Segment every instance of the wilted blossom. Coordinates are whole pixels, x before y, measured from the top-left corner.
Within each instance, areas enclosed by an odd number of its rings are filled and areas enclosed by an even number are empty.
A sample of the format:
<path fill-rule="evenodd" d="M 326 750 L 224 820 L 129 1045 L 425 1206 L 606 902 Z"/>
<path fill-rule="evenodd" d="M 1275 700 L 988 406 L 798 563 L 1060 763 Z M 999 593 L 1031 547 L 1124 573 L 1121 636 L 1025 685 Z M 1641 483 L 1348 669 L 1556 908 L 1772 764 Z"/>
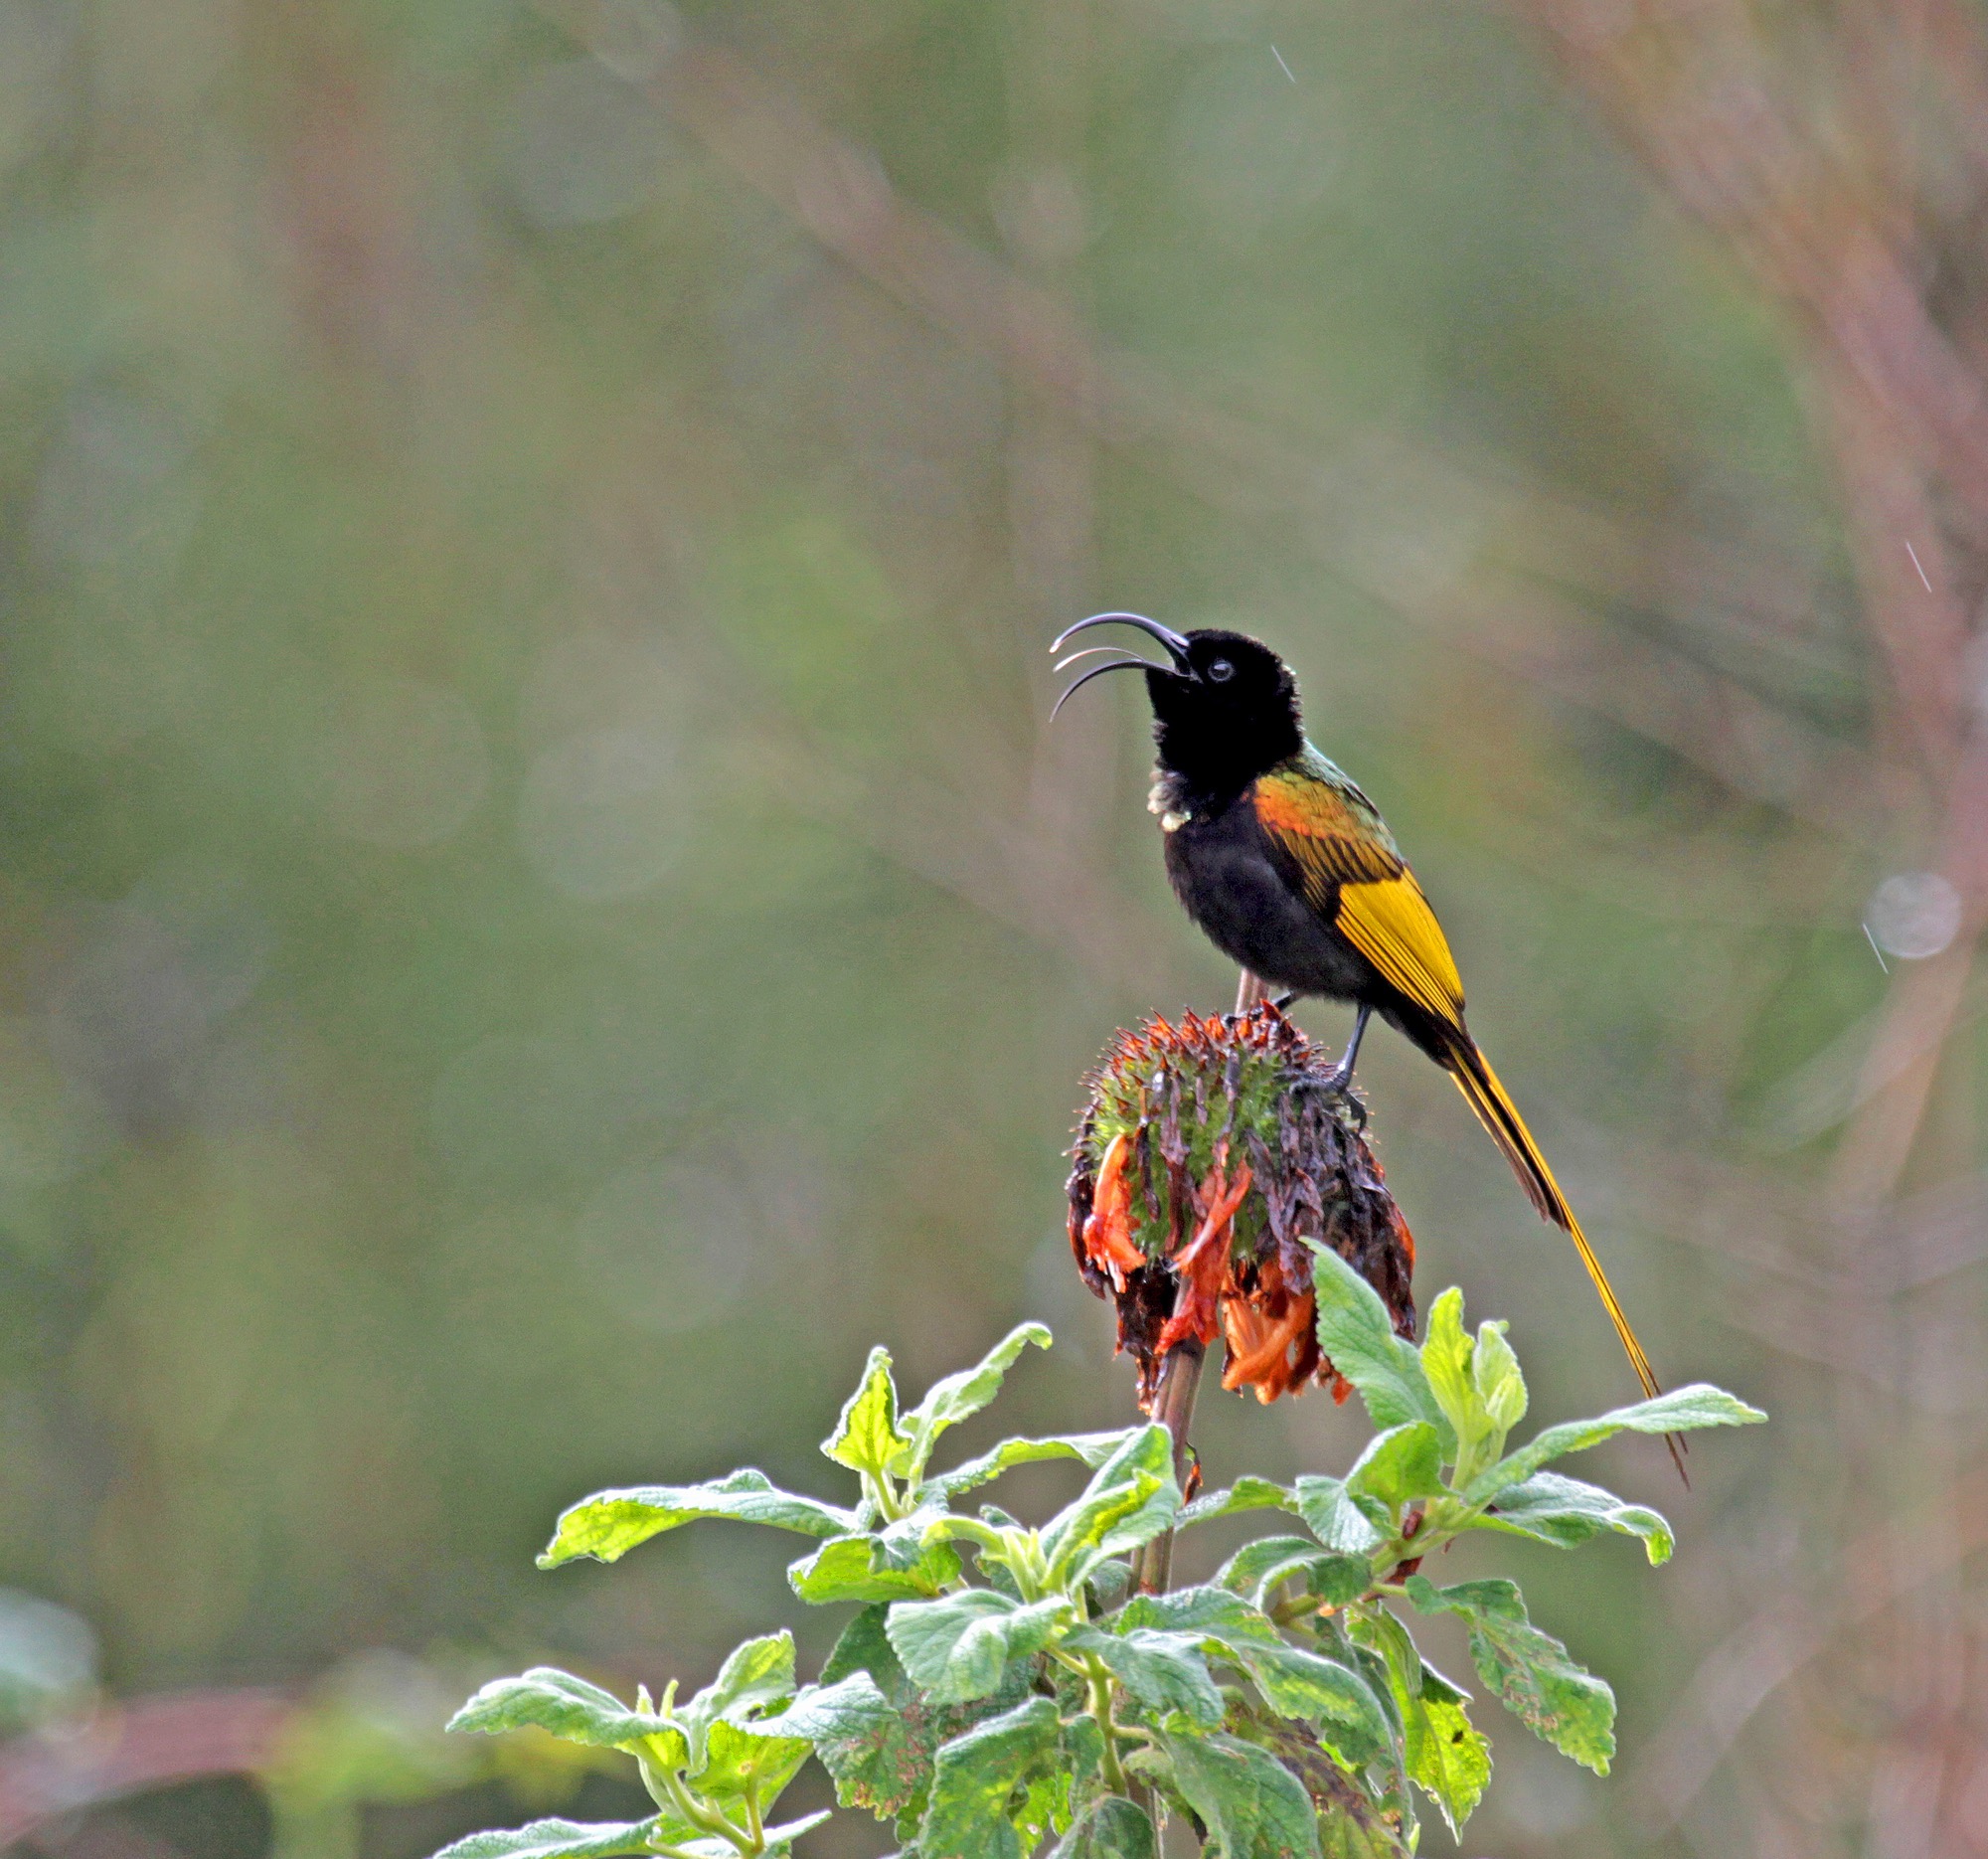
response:
<path fill-rule="evenodd" d="M 1150 1406 L 1161 1361 L 1182 1342 L 1227 1343 L 1224 1389 L 1252 1388 L 1262 1403 L 1322 1381 L 1342 1400 L 1348 1389 L 1317 1344 L 1310 1241 L 1328 1245 L 1374 1284 L 1402 1336 L 1413 1338 L 1412 1240 L 1360 1126 L 1358 1103 L 1319 1085 L 1330 1063 L 1280 1011 L 1265 1003 L 1231 1019 L 1185 1015 L 1177 1028 L 1159 1017 L 1118 1036 L 1090 1077 L 1069 1184 L 1071 1244 L 1085 1283 L 1117 1305 L 1119 1346 L 1137 1360 L 1141 1406 Z"/>

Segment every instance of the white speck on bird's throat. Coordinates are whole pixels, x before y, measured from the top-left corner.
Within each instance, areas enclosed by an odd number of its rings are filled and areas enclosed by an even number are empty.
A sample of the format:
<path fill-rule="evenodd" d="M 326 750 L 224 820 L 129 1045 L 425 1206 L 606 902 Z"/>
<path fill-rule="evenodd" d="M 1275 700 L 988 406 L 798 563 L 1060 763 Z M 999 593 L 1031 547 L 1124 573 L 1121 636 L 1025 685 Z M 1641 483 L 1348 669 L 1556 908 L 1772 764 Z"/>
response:
<path fill-rule="evenodd" d="M 1153 784 L 1148 797 L 1148 810 L 1158 816 L 1164 833 L 1171 834 L 1192 819 L 1192 813 L 1177 805 L 1174 783 L 1163 773 Z"/>

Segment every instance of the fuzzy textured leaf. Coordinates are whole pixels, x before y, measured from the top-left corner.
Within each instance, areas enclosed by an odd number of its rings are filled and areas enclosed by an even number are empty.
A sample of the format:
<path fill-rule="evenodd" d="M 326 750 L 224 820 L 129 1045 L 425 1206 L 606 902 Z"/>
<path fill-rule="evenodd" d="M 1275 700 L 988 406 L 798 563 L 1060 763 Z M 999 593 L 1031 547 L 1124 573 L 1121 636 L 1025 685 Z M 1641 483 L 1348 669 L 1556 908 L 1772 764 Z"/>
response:
<path fill-rule="evenodd" d="M 553 1667 L 533 1667 L 520 1676 L 500 1678 L 485 1684 L 453 1717 L 446 1728 L 453 1732 L 497 1734 L 529 1727 L 540 1728 L 567 1741 L 592 1747 L 626 1749 L 668 1728 L 656 1716 L 638 1714 L 601 1687 Z"/>
<path fill-rule="evenodd" d="M 1531 1623 L 1515 1584 L 1504 1580 L 1479 1580 L 1439 1589 L 1419 1574 L 1408 1578 L 1407 1588 L 1411 1605 L 1424 1613 L 1449 1611 L 1466 1620 L 1473 1659 L 1484 1683 L 1541 1738 L 1597 1774 L 1606 1774 L 1614 1753 L 1614 1697 L 1607 1684 L 1573 1661 L 1562 1643 Z"/>
<path fill-rule="evenodd" d="M 1398 1522 L 1405 1507 L 1413 1501 L 1439 1494 L 1443 1489 L 1441 1474 L 1441 1441 L 1436 1429 L 1425 1422 L 1414 1422 L 1389 1430 L 1372 1439 L 1343 1481 L 1349 1498 L 1371 1498 L 1383 1506 L 1392 1525 Z"/>
<path fill-rule="evenodd" d="M 1225 1706 L 1195 1635 L 1143 1627 L 1116 1634 L 1094 1626 L 1081 1628 L 1067 1635 L 1063 1643 L 1068 1650 L 1095 1655 L 1105 1664 L 1135 1702 L 1159 1720 L 1176 1711 L 1207 1728 L 1220 1723 Z"/>
<path fill-rule="evenodd" d="M 896 1389 L 891 1374 L 892 1356 L 883 1346 L 872 1348 L 859 1386 L 842 1408 L 836 1429 L 820 1447 L 830 1459 L 860 1473 L 880 1473 L 910 1447 L 911 1441 L 898 1426 Z"/>
<path fill-rule="evenodd" d="M 1250 1641 L 1233 1644 L 1230 1649 L 1272 1709 L 1282 1716 L 1318 1724 L 1326 1738 L 1354 1762 L 1368 1762 L 1386 1754 L 1392 1745 L 1392 1728 L 1387 1713 L 1363 1674 L 1329 1657 L 1281 1642 L 1273 1646 Z"/>
<path fill-rule="evenodd" d="M 1269 1753 L 1255 1745 L 1224 1734 L 1204 1736 L 1163 1733 L 1162 1744 L 1171 1761 L 1177 1789 L 1208 1829 L 1207 1851 L 1224 1859 L 1319 1859 L 1318 1822 L 1313 1802 L 1298 1778 Z"/>
<path fill-rule="evenodd" d="M 872 1568 L 872 1546 L 876 1539 L 866 1535 L 831 1539 L 810 1556 L 798 1560 L 788 1568 L 789 1585 L 800 1599 L 815 1606 L 846 1602 L 875 1602 L 937 1596 L 960 1572 L 959 1558 L 949 1545 L 940 1542 L 924 1547 L 909 1569 Z"/>
<path fill-rule="evenodd" d="M 1045 1527 L 1042 1541 L 1053 1581 L 1080 1580 L 1088 1567 L 1135 1549 L 1170 1526 L 1178 1515 L 1181 1498 L 1172 1471 L 1172 1438 L 1166 1427 L 1154 1423 L 1130 1434 L 1121 1447 L 1095 1471 L 1083 1493 Z"/>
<path fill-rule="evenodd" d="M 805 1687 L 781 1713 L 739 1727 L 739 1733 L 783 1746 L 789 1740 L 798 1741 L 803 1751 L 811 1747 L 837 1783 L 844 1804 L 875 1805 L 881 1796 L 898 1795 L 900 1803 L 911 1791 L 894 1789 L 898 1767 L 891 1759 L 896 1736 L 903 1728 L 903 1716 L 867 1671 L 857 1671 L 831 1685 Z M 716 1746 L 719 1732 L 715 1727 L 713 1768 L 717 1767 Z M 896 1812 L 895 1802 L 881 1811 Z"/>
<path fill-rule="evenodd" d="M 543 1818 L 520 1828 L 477 1832 L 454 1842 L 433 1855 L 431 1859 L 609 1859 L 615 1855 L 654 1854 L 651 1836 L 670 1839 L 682 1826 L 670 1816 L 658 1815 L 647 1820 L 630 1823 L 580 1823 L 562 1818 Z"/>
<path fill-rule="evenodd" d="M 763 1720 L 735 1721 L 721 1717 L 708 1728 L 706 1764 L 693 1779 L 700 1792 L 723 1800 L 756 1792 L 762 1809 L 770 1806 L 810 1755 L 809 1741 L 771 1732 Z"/>
<path fill-rule="evenodd" d="M 1675 1542 L 1666 1518 L 1653 1509 L 1626 1502 L 1604 1488 L 1546 1470 L 1500 1492 L 1495 1511 L 1481 1519 L 1481 1525 L 1521 1534 L 1562 1547 L 1574 1547 L 1608 1530 L 1642 1539 L 1651 1565 L 1662 1565 L 1671 1555 Z"/>
<path fill-rule="evenodd" d="M 891 1606 L 886 1623 L 890 1641 L 909 1677 L 937 1703 L 962 1703 L 991 1694 L 1000 1684 L 1009 1661 L 1041 1650 L 1070 1611 L 1070 1604 L 1058 1597 L 1026 1606 L 999 1592 L 971 1589 L 930 1602 L 900 1602 Z"/>
<path fill-rule="evenodd" d="M 1472 1505 L 1486 1503 L 1511 1486 L 1526 1479 L 1552 1459 L 1588 1448 L 1620 1433 L 1663 1434 L 1765 1422 L 1767 1416 L 1730 1393 L 1708 1384 L 1694 1384 L 1592 1419 L 1551 1427 L 1472 1480 L 1463 1494 Z"/>
<path fill-rule="evenodd" d="M 745 1468 L 719 1480 L 691 1486 L 652 1486 L 602 1491 L 563 1512 L 552 1542 L 538 1560 L 538 1566 L 548 1570 L 584 1555 L 610 1564 L 647 1539 L 698 1519 L 725 1518 L 757 1523 L 819 1538 L 858 1533 L 863 1526 L 856 1514 L 821 1501 L 781 1490 L 756 1469 Z"/>
<path fill-rule="evenodd" d="M 1094 1471 L 1126 1443 L 1136 1430 L 1119 1430 L 1110 1432 L 1041 1437 L 1016 1437 L 1004 1440 L 990 1450 L 951 1469 L 930 1476 L 917 1488 L 919 1500 L 956 1496 L 996 1478 L 1014 1466 L 1049 1459 L 1076 1458 Z"/>
<path fill-rule="evenodd" d="M 1047 1350 L 1053 1344 L 1050 1329 L 1040 1322 L 1027 1322 L 1014 1329 L 973 1368 L 948 1375 L 932 1385 L 918 1406 L 899 1422 L 901 1431 L 909 1436 L 909 1445 L 888 1467 L 896 1474 L 918 1477 L 936 1440 L 944 1431 L 984 1409 L 1000 1392 L 1006 1373 L 1030 1344 Z"/>
<path fill-rule="evenodd" d="M 1492 1765 L 1488 1743 L 1469 1720 L 1462 1700 L 1448 1685 L 1424 1682 L 1420 1696 L 1407 1701 L 1404 1716 L 1406 1766 L 1411 1778 L 1436 1802 L 1454 1836 L 1458 1836 L 1488 1785 Z"/>
<path fill-rule="evenodd" d="M 1122 1796 L 1106 1796 L 1089 1807 L 1071 1827 L 1050 1854 L 1050 1859 L 1156 1859 L 1151 1819 L 1148 1815 Z"/>
<path fill-rule="evenodd" d="M 1298 1514 L 1326 1548 L 1347 1556 L 1368 1557 L 1387 1540 L 1387 1534 L 1355 1500 L 1342 1479 L 1307 1473 L 1295 1480 Z"/>
<path fill-rule="evenodd" d="M 1333 1742 L 1358 1761 L 1384 1752 L 1392 1742 L 1392 1727 L 1371 1686 L 1359 1672 L 1321 1654 L 1288 1644 L 1268 1615 L 1221 1587 L 1199 1586 L 1162 1595 L 1136 1597 L 1103 1624 L 1121 1634 L 1148 1627 L 1189 1636 L 1213 1646 L 1247 1673 L 1273 1711 L 1282 1716 L 1324 1724 Z"/>
<path fill-rule="evenodd" d="M 1303 1577 L 1307 1591 L 1331 1606 L 1343 1606 L 1365 1593 L 1373 1579 L 1369 1559 L 1325 1550 L 1309 1539 L 1293 1536 L 1257 1538 L 1238 1551 L 1216 1574 L 1214 1584 L 1236 1594 L 1257 1607 L 1265 1606 L 1268 1596 L 1283 1583 Z"/>
<path fill-rule="evenodd" d="M 1295 1494 L 1288 1488 L 1257 1476 L 1242 1476 L 1233 1486 L 1198 1497 L 1181 1510 L 1178 1527 L 1182 1528 L 1235 1514 L 1269 1508 L 1296 1510 Z"/>
<path fill-rule="evenodd" d="M 695 1774 L 704 1767 L 706 1734 L 724 1717 L 739 1721 L 790 1698 L 795 1692 L 795 1649 L 791 1633 L 784 1630 L 745 1641 L 726 1658 L 713 1682 L 677 1709 L 677 1715 L 689 1740 L 691 1773 Z"/>
<path fill-rule="evenodd" d="M 1054 1753 L 1059 1735 L 1056 1705 L 1046 1697 L 1034 1697 L 943 1745 L 938 1752 L 929 1805 L 916 1841 L 920 1859 L 1020 1859 L 1026 1848 L 1007 1810 L 1010 1797 L 1035 1768 Z"/>
<path fill-rule="evenodd" d="M 1317 1335 L 1321 1348 L 1339 1372 L 1356 1387 L 1376 1427 L 1389 1428 L 1423 1420 L 1438 1429 L 1446 1458 L 1454 1452 L 1454 1436 L 1427 1381 L 1416 1349 L 1395 1333 L 1389 1314 L 1373 1287 L 1329 1247 L 1307 1238 L 1304 1242 L 1313 1255 Z"/>

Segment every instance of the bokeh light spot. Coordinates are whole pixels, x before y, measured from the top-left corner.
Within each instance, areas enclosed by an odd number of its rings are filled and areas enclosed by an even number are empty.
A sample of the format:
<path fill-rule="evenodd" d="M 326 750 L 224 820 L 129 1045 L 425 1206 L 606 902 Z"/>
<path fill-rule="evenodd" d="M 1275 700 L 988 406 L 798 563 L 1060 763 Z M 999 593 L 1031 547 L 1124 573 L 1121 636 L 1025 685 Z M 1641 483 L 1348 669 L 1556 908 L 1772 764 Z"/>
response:
<path fill-rule="evenodd" d="M 1866 921 L 1875 939 L 1886 952 L 1906 959 L 1924 959 L 1942 952 L 1952 941 L 1962 923 L 1962 901 L 1952 884 L 1937 872 L 1921 871 L 1893 875 L 1878 886 L 1867 908 Z"/>

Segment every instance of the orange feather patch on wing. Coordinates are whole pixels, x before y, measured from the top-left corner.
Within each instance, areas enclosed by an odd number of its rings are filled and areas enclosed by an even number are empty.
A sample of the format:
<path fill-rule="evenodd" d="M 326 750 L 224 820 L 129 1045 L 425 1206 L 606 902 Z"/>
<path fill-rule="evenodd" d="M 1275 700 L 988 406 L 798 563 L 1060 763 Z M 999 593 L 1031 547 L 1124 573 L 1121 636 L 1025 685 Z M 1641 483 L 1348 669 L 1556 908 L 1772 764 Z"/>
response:
<path fill-rule="evenodd" d="M 1272 775 L 1258 779 L 1251 798 L 1258 821 L 1299 865 L 1312 903 L 1322 908 L 1331 885 L 1348 882 L 1370 882 L 1396 876 L 1404 870 L 1400 859 L 1386 846 L 1375 840 L 1349 801 L 1326 782 L 1303 776 L 1284 778 Z"/>

